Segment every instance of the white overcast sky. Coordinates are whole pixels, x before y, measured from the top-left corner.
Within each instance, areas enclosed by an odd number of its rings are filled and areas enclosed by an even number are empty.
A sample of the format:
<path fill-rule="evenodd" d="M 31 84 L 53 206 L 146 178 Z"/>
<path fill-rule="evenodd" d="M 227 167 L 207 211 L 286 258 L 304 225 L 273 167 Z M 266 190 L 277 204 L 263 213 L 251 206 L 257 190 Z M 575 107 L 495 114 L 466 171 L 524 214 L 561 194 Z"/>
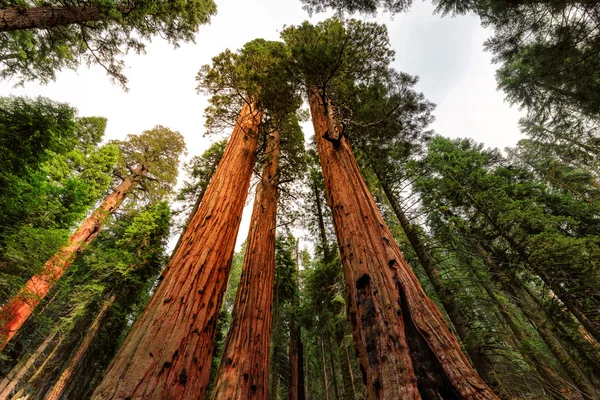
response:
<path fill-rule="evenodd" d="M 299 0 L 216 0 L 218 11 L 210 25 L 202 26 L 197 34 L 196 43 L 184 44 L 177 50 L 160 38 L 147 45 L 146 54 L 140 55 L 131 54 L 124 57 L 130 91 L 126 92 L 110 82 L 103 69 L 98 66 L 82 66 L 76 71 L 69 70 L 58 73 L 56 81 L 46 85 L 27 83 L 24 87 L 14 88 L 11 82 L 0 82 L 0 95 L 45 96 L 57 101 L 66 102 L 77 108 L 80 116 L 102 116 L 108 119 L 106 139 L 122 138 L 129 133 L 138 133 L 159 124 L 181 132 L 186 140 L 189 156 L 202 153 L 213 139 L 203 137 L 204 129 L 203 111 L 207 104 L 207 97 L 196 93 L 195 76 L 201 65 L 209 63 L 212 57 L 227 48 L 238 49 L 246 42 L 259 37 L 277 41 L 283 25 L 298 24 L 307 19 L 314 21 L 325 19 L 325 15 L 308 16 Z M 495 75 L 496 65 L 491 65 L 491 55 L 483 50 L 483 43 L 490 33 L 481 27 L 477 18 L 473 16 L 451 18 L 434 15 L 431 3 L 417 1 L 408 12 L 391 18 L 386 14 L 378 16 L 376 20 L 387 24 L 392 46 L 396 53 L 394 68 L 421 77 L 417 87 L 428 99 L 437 105 L 433 127 L 438 134 L 451 137 L 470 137 L 491 147 L 513 146 L 521 137 L 517 125 L 520 112 L 505 102 L 503 94 L 496 90 Z M 249 210 L 247 206 L 237 243 L 245 238 L 248 227 Z M 313 135 L 311 124 L 306 124 L 306 135 Z"/>

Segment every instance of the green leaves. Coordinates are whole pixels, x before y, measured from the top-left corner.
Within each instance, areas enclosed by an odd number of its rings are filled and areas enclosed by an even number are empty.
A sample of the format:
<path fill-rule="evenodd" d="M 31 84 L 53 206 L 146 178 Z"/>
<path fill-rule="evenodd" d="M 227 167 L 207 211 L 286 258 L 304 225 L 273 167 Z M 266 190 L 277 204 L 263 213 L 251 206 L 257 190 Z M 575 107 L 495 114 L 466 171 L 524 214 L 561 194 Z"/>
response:
<path fill-rule="evenodd" d="M 359 21 L 353 19 L 345 22 L 331 18 L 315 25 L 305 22 L 298 26 L 286 27 L 280 35 L 289 48 L 292 69 L 298 78 L 308 87 L 325 87 L 334 86 L 344 81 L 357 82 L 367 82 L 387 70 L 389 64 L 393 59 L 394 51 L 390 48 L 386 25 Z"/>
<path fill-rule="evenodd" d="M 111 141 L 119 148 L 121 156 L 118 169 L 119 174 L 123 178 L 131 173 L 137 167 L 141 166 L 148 171 L 140 183 L 141 191 L 150 198 L 159 199 L 171 193 L 173 187 L 176 183 L 180 158 L 185 149 L 185 143 L 182 135 L 165 127 L 158 125 L 152 129 L 145 131 L 138 135 L 128 135 L 124 141 Z"/>
<path fill-rule="evenodd" d="M 30 17 L 27 13 L 28 7 L 21 13 L 32 20 L 31 25 L 42 29 L 15 30 L 9 26 L 2 25 L 3 30 L 0 34 L 0 78 L 16 78 L 19 84 L 29 80 L 38 80 L 44 83 L 55 79 L 56 72 L 66 68 L 75 69 L 79 66 L 82 60 L 87 64 L 98 64 L 104 68 L 111 79 L 126 89 L 127 79 L 123 73 L 124 64 L 121 59 L 122 55 L 130 51 L 140 53 L 144 51 L 145 43 L 156 35 L 160 35 L 176 47 L 182 42 L 193 41 L 199 26 L 210 22 L 210 17 L 216 13 L 216 6 L 212 0 L 139 0 L 131 1 L 113 0 L 71 1 L 66 6 L 63 1 L 51 0 L 39 5 L 35 2 L 26 2 L 27 6 L 40 12 Z M 62 12 L 68 13 L 70 17 L 63 19 L 45 18 L 44 15 L 53 15 Z M 24 2 L 11 0 L 6 3 L 0 9 L 8 9 Z M 54 12 L 43 13 L 45 7 L 55 7 Z"/>

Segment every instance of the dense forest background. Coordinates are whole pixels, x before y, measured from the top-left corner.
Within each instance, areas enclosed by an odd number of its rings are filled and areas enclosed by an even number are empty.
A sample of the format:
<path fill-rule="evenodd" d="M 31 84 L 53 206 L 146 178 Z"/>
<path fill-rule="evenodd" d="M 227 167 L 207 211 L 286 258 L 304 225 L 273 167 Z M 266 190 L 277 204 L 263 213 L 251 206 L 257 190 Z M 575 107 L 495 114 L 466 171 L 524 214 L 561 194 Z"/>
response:
<path fill-rule="evenodd" d="M 594 399 L 600 396 L 600 139 L 598 128 L 598 4 L 440 1 L 425 8 L 459 22 L 464 14 L 485 28 L 486 71 L 494 71 L 498 91 L 479 98 L 473 93 L 483 89 L 474 73 L 473 90 L 454 98 L 454 91 L 470 87 L 451 83 L 453 64 L 443 65 L 444 55 L 404 65 L 403 59 L 420 59 L 414 43 L 410 55 L 398 43 L 395 28 L 413 5 L 403 1 L 305 0 L 298 4 L 314 19 L 282 26 L 260 39 L 236 30 L 235 47 L 222 40 L 211 55 L 168 61 L 194 70 L 185 81 L 179 68 L 149 78 L 142 53 L 155 34 L 173 46 L 202 46 L 204 25 L 217 16 L 213 1 L 195 1 L 81 4 L 10 2 L 0 5 L 0 77 L 22 86 L 0 98 L 0 399 L 204 398 L 339 399 L 443 398 L 462 399 Z M 73 83 L 107 86 L 96 91 L 69 88 L 68 68 L 82 73 Z M 181 85 L 203 100 L 190 102 L 160 86 Z M 51 93 L 57 89 L 76 92 L 75 101 L 23 94 Z M 414 68 L 439 77 L 429 83 Z M 132 100 L 147 96 L 151 106 Z M 469 59 L 463 50 L 451 59 Z M 110 105 L 97 106 L 91 95 Z M 118 91 L 114 102 L 104 94 Z"/>

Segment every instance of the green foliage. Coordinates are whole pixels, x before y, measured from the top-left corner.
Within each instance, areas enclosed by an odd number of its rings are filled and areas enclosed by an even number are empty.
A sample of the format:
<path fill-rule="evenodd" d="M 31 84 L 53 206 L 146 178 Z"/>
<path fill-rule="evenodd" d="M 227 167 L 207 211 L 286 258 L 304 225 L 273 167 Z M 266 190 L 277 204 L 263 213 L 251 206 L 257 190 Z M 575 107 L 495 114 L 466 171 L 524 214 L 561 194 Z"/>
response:
<path fill-rule="evenodd" d="M 23 175 L 28 168 L 34 169 L 51 157 L 52 152 L 59 153 L 66 151 L 73 147 L 77 139 L 75 128 L 75 109 L 64 103 L 55 103 L 48 99 L 40 97 L 33 99 L 18 97 L 2 97 L 0 101 L 0 151 L 0 187 L 4 186 L 9 175 Z"/>
<path fill-rule="evenodd" d="M 39 342 L 44 339 L 49 327 L 60 330 L 62 339 L 54 353 L 50 357 L 38 376 L 27 387 L 34 396 L 43 396 L 56 380 L 71 357 L 100 310 L 111 295 L 117 297 L 100 324 L 100 328 L 68 386 L 65 395 L 71 398 L 85 398 L 98 382 L 123 340 L 131 325 L 144 306 L 168 257 L 165 251 L 171 223 L 171 213 L 166 201 L 143 206 L 130 204 L 107 223 L 106 227 L 78 258 L 44 304 L 39 314 L 26 325 L 27 334 L 21 336 L 13 346 L 17 349 Z"/>
<path fill-rule="evenodd" d="M 193 156 L 190 161 L 186 163 L 184 167 L 191 181 L 185 181 L 178 194 L 177 199 L 186 203 L 185 208 L 192 208 L 197 198 L 205 192 L 216 170 L 225 150 L 227 144 L 227 140 L 222 140 L 212 144 L 201 156 Z"/>
<path fill-rule="evenodd" d="M 16 78 L 19 84 L 29 80 L 38 80 L 44 83 L 55 79 L 56 72 L 66 68 L 76 69 L 83 60 L 87 64 L 97 64 L 103 67 L 111 78 L 125 88 L 128 80 L 123 73 L 124 63 L 120 57 L 131 50 L 137 53 L 144 53 L 145 43 L 158 34 L 177 47 L 179 43 L 193 41 L 199 25 L 210 22 L 210 17 L 216 13 L 216 6 L 212 0 L 139 0 L 131 1 L 113 0 L 69 1 L 55 0 L 40 2 L 17 0 L 10 0 L 2 3 L 0 10 L 17 6 L 29 9 L 42 9 L 46 7 L 55 7 L 59 10 L 71 10 L 78 15 L 74 23 L 63 25 L 54 23 L 46 24 L 34 21 L 34 26 L 40 26 L 44 29 L 4 30 L 0 34 L 0 78 Z M 85 11 L 96 11 L 96 16 L 87 21 L 81 14 Z"/>
<path fill-rule="evenodd" d="M 261 39 L 256 39 L 245 44 L 243 48 L 234 53 L 228 49 L 212 59 L 212 64 L 202 66 L 196 77 L 198 84 L 197 90 L 211 95 L 210 104 L 206 111 L 206 125 L 210 132 L 215 132 L 234 124 L 237 119 L 241 106 L 245 103 L 252 104 L 257 102 L 257 107 L 264 111 L 274 126 L 279 126 L 289 113 L 293 113 L 300 105 L 301 101 L 297 86 L 290 78 L 287 66 L 287 56 L 285 47 L 283 43 Z"/>
<path fill-rule="evenodd" d="M 112 141 L 119 149 L 121 155 L 117 172 L 122 179 L 137 168 L 141 167 L 148 171 L 144 179 L 140 182 L 137 194 L 156 199 L 161 198 L 171 193 L 173 187 L 176 183 L 180 158 L 185 149 L 185 144 L 182 134 L 157 124 L 153 129 L 145 131 L 138 135 L 129 135 L 122 141 Z"/>
<path fill-rule="evenodd" d="M 31 99 L 16 97 L 0 98 L 0 151 L 3 169 L 0 173 L 0 262 L 3 266 L 0 285 L 1 299 L 5 299 L 16 290 L 33 274 L 39 271 L 42 265 L 64 241 L 73 227 L 102 196 L 112 181 L 112 172 L 118 157 L 118 149 L 111 145 L 99 146 L 106 124 L 106 119 L 95 117 L 77 117 L 75 109 L 65 104 L 56 103 L 44 98 Z"/>
<path fill-rule="evenodd" d="M 346 13 L 361 13 L 369 15 L 375 15 L 380 7 L 393 14 L 402 12 L 407 10 L 413 2 L 409 0 L 302 0 L 304 7 L 310 14 L 324 12 L 330 9 L 334 10 L 340 14 Z"/>
<path fill-rule="evenodd" d="M 600 103 L 600 76 L 597 66 L 600 61 L 600 42 L 598 38 L 598 5 L 594 2 L 572 3 L 561 1 L 538 2 L 494 0 L 438 0 L 438 10 L 444 13 L 461 14 L 472 11 L 479 15 L 484 26 L 493 27 L 494 33 L 484 46 L 493 53 L 494 61 L 502 64 L 497 73 L 497 80 L 510 102 L 526 109 L 527 115 L 521 122 L 521 127 L 532 139 L 555 145 L 555 149 L 572 159 L 587 163 L 597 171 L 600 146 L 598 131 Z"/>
<path fill-rule="evenodd" d="M 562 293 L 557 293 L 563 301 L 571 301 L 597 326 L 598 321 L 594 310 L 598 309 L 597 298 L 592 294 L 600 291 L 600 266 L 598 262 L 599 250 L 597 205 L 591 205 L 565 192 L 553 190 L 524 170 L 509 164 L 496 152 L 482 151 L 481 147 L 467 140 L 455 141 L 437 138 L 431 142 L 427 163 L 430 172 L 417 183 L 418 190 L 423 193 L 425 206 L 440 210 L 444 222 L 452 226 L 464 219 L 466 225 L 481 238 L 491 241 L 491 246 L 506 254 L 511 259 L 509 272 L 514 273 L 522 271 L 542 276 L 545 283 L 554 288 L 561 288 Z"/>
<path fill-rule="evenodd" d="M 291 68 L 297 79 L 303 82 L 308 87 L 331 88 L 343 85 L 348 82 L 365 83 L 386 72 L 389 64 L 393 59 L 394 52 L 390 47 L 388 34 L 385 25 L 355 20 L 343 21 L 331 18 L 314 25 L 307 22 L 297 26 L 286 27 L 281 33 L 282 38 L 288 47 L 290 55 Z"/>

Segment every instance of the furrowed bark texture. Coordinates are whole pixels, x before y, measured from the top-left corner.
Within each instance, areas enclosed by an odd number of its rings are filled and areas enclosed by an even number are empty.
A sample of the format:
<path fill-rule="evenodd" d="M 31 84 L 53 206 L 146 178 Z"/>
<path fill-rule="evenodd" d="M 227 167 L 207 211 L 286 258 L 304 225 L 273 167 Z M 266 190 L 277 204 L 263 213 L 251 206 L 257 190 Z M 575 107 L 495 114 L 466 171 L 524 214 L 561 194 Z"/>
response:
<path fill-rule="evenodd" d="M 56 330 L 46 337 L 46 338 L 38 348 L 27 358 L 25 358 L 14 367 L 10 372 L 2 381 L 0 384 L 0 399 L 6 399 L 17 386 L 30 369 L 35 363 L 39 357 L 53 340 L 58 331 Z"/>
<path fill-rule="evenodd" d="M 492 362 L 482 349 L 479 348 L 467 347 L 470 329 L 466 317 L 455 301 L 453 293 L 448 288 L 444 282 L 438 269 L 431 258 L 422 241 L 402 209 L 402 208 L 387 181 L 377 171 L 377 175 L 383 190 L 410 243 L 414 250 L 433 287 L 456 330 L 456 332 L 465 345 L 465 349 L 471 360 L 475 368 L 482 378 L 493 387 L 500 388 L 502 384 L 491 373 L 493 370 Z"/>
<path fill-rule="evenodd" d="M 230 270 L 234 247 L 256 157 L 258 127 L 262 114 L 245 103 L 232 134 L 221 162 L 205 194 L 202 202 L 185 233 L 181 244 L 163 273 L 161 282 L 109 367 L 101 383 L 92 395 L 92 399 L 204 399 L 209 378 L 215 329 Z"/>
<path fill-rule="evenodd" d="M 0 352 L 26 321 L 40 302 L 48 293 L 54 285 L 62 276 L 78 255 L 99 233 L 106 220 L 122 203 L 129 192 L 147 172 L 146 168 L 140 165 L 120 184 L 80 226 L 70 238 L 67 245 L 58 250 L 45 264 L 41 272 L 30 278 L 23 289 L 6 303 L 0 311 L 0 336 L 3 340 L 0 344 Z"/>
<path fill-rule="evenodd" d="M 50 28 L 77 23 L 82 23 L 107 19 L 107 15 L 100 6 L 74 7 L 58 7 L 46 6 L 34 7 L 13 6 L 0 9 L 0 32 L 7 31 L 41 28 Z M 128 10 L 124 8 L 119 10 L 125 14 Z"/>
<path fill-rule="evenodd" d="M 232 322 L 226 340 L 216 381 L 211 396 L 212 400 L 229 399 L 255 399 L 268 400 L 270 361 L 270 347 L 275 259 L 276 218 L 278 199 L 279 134 L 276 130 L 268 138 L 267 153 L 261 180 L 257 188 L 249 230 L 243 267 L 234 305 Z"/>
<path fill-rule="evenodd" d="M 116 300 L 116 294 L 112 294 L 104 303 L 100 311 L 90 327 L 83 340 L 75 353 L 46 397 L 45 400 L 59 400 L 62 396 L 67 386 L 70 382 L 73 376 L 75 370 L 85 354 L 99 329 L 104 317 Z"/>
<path fill-rule="evenodd" d="M 330 140 L 324 94 L 313 88 L 309 93 L 309 100 L 319 155 L 344 269 L 348 313 L 369 399 L 498 399 L 472 368 L 436 306 L 426 295 L 404 259 L 391 233 L 385 224 L 362 176 L 346 137 L 342 135 L 338 139 Z"/>

